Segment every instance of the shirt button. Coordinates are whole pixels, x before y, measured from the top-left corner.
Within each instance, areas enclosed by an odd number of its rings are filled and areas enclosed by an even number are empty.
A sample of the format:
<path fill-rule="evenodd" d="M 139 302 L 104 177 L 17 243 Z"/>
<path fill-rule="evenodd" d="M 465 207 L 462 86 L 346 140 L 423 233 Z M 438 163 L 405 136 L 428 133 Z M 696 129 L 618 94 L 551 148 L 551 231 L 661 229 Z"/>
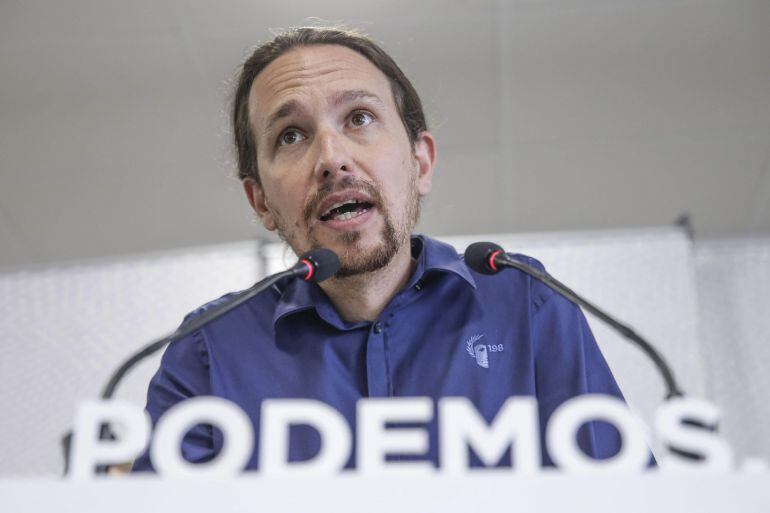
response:
<path fill-rule="evenodd" d="M 422 289 L 422 285 L 419 281 L 414 287 L 417 291 L 420 291 Z"/>
<path fill-rule="evenodd" d="M 382 326 L 380 322 L 376 322 L 374 325 L 374 332 L 378 334 L 380 334 L 382 331 Z"/>

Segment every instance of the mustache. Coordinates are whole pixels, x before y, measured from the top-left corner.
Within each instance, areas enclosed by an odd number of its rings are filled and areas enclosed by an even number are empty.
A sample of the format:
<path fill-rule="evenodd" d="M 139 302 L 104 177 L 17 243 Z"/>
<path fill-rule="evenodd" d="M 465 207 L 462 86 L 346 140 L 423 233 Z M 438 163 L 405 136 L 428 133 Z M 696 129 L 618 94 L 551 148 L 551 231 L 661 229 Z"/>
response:
<path fill-rule="evenodd" d="M 324 183 L 319 188 L 307 201 L 303 209 L 303 218 L 305 223 L 309 223 L 313 215 L 317 210 L 322 202 L 330 195 L 338 192 L 350 190 L 361 192 L 373 199 L 376 205 L 380 206 L 384 205 L 378 188 L 373 184 L 365 180 L 359 179 L 348 175 L 338 181 L 331 183 Z"/>

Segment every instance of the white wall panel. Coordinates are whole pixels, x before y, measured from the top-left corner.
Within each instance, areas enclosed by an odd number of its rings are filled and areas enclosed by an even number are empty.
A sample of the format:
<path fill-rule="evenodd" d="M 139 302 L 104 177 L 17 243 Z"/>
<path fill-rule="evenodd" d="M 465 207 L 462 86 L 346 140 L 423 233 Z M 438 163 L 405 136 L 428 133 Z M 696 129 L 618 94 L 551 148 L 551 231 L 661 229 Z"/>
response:
<path fill-rule="evenodd" d="M 738 457 L 761 456 L 770 460 L 770 374 L 767 369 L 770 364 L 770 237 L 736 240 L 717 240 L 699 244 L 696 252 L 701 318 L 700 328 L 708 374 L 710 378 L 710 392 L 723 412 L 723 432 L 730 439 Z"/>
<path fill-rule="evenodd" d="M 146 343 L 175 329 L 187 312 L 229 291 L 246 288 L 254 282 L 259 271 L 254 244 L 242 243 L 143 256 L 138 258 L 12 273 L 0 276 L 0 342 L 2 349 L 0 364 L 0 410 L 6 420 L 0 448 L 0 474 L 48 474 L 61 472 L 63 460 L 58 438 L 72 425 L 75 403 L 81 399 L 98 397 L 106 381 L 122 360 Z M 116 394 L 144 407 L 147 383 L 160 361 L 157 355 L 133 370 Z"/>

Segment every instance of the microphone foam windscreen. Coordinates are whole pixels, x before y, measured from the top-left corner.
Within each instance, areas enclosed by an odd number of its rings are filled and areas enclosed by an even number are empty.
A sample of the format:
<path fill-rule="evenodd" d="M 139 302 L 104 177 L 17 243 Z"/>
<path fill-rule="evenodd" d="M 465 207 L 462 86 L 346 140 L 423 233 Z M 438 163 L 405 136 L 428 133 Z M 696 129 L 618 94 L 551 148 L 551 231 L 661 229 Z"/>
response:
<path fill-rule="evenodd" d="M 473 270 L 482 274 L 495 274 L 500 271 L 492 268 L 489 264 L 489 257 L 496 251 L 504 251 L 499 245 L 489 242 L 477 242 L 468 246 L 464 254 L 466 264 Z"/>
<path fill-rule="evenodd" d="M 320 282 L 333 276 L 338 270 L 340 266 L 340 260 L 336 253 L 326 248 L 319 248 L 306 252 L 299 260 L 306 260 L 311 263 L 314 269 L 313 276 L 308 280 L 314 282 Z"/>

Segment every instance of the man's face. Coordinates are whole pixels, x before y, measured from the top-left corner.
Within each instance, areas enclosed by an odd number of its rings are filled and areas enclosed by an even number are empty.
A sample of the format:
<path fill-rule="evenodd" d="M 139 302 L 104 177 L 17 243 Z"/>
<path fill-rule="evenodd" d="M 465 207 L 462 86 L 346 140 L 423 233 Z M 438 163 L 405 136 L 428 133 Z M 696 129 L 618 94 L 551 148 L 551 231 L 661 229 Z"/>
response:
<path fill-rule="evenodd" d="M 420 135 L 413 148 L 399 115 L 389 82 L 383 73 L 357 52 L 338 45 L 316 45 L 291 50 L 268 65 L 256 78 L 249 95 L 249 112 L 256 139 L 258 165 L 261 185 L 247 179 L 244 185 L 251 204 L 268 230 L 276 230 L 298 255 L 318 246 L 329 248 L 340 256 L 342 266 L 338 276 L 352 275 L 375 270 L 386 265 L 398 251 L 409 247 L 407 243 L 418 216 L 420 198 L 430 191 L 435 154 L 434 141 L 427 132 Z"/>

